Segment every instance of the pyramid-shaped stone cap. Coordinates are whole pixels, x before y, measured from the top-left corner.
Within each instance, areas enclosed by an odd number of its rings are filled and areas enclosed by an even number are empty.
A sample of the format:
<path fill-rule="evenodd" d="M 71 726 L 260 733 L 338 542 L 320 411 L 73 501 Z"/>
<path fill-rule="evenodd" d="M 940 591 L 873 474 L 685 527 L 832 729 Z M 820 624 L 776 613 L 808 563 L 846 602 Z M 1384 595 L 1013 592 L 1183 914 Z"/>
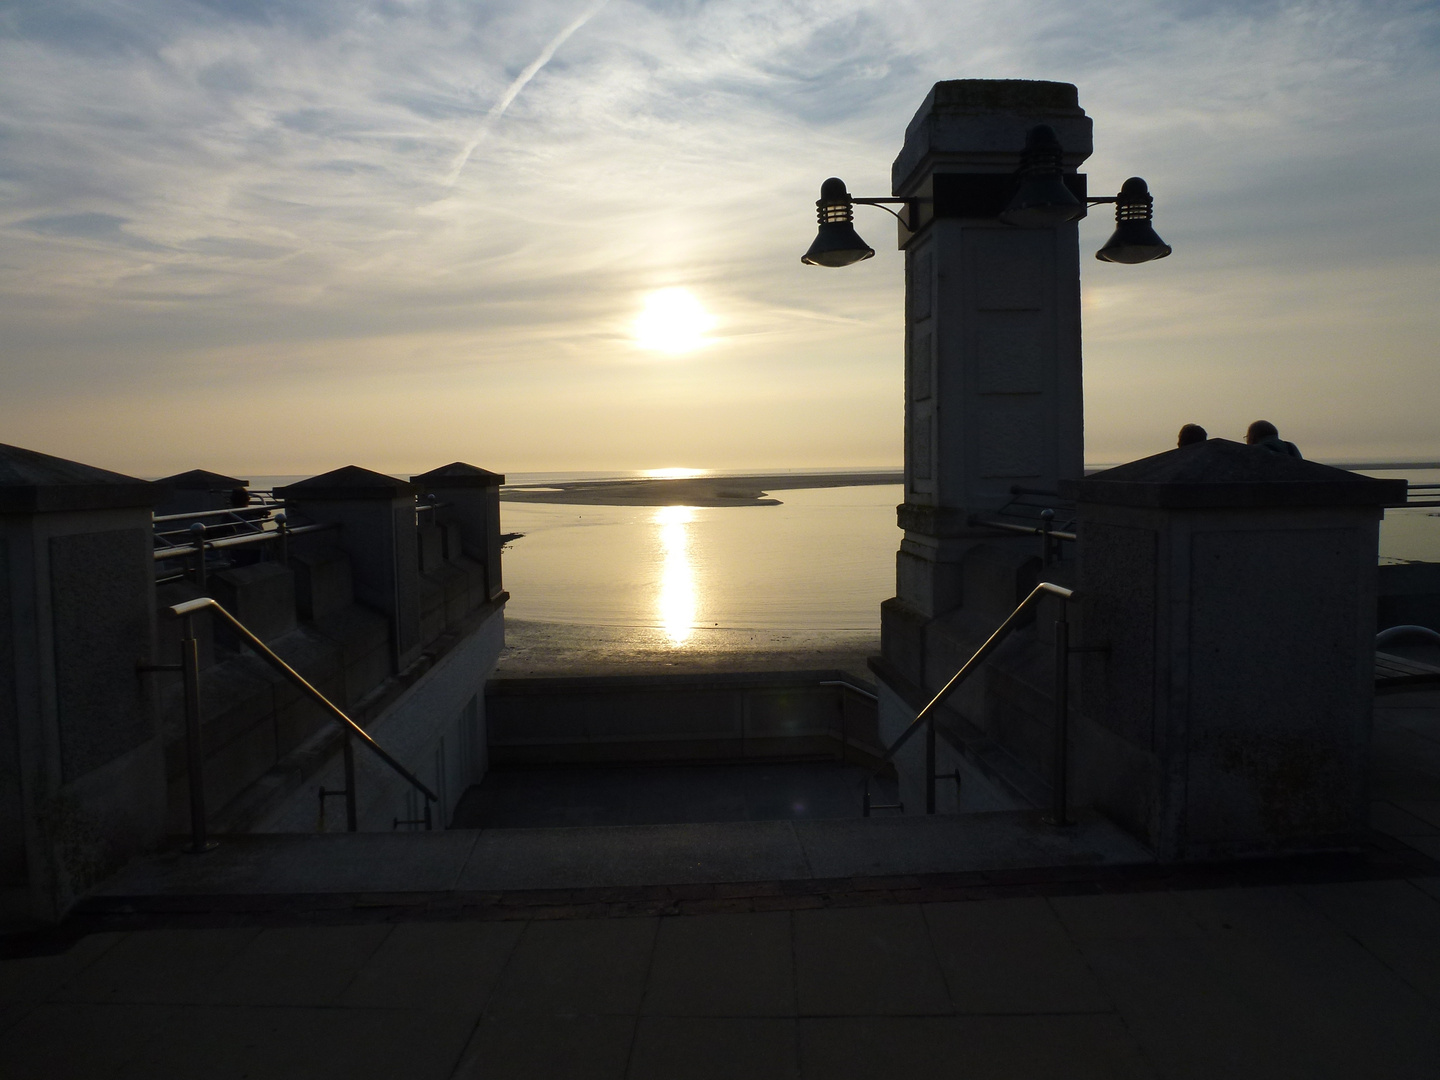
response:
<path fill-rule="evenodd" d="M 159 479 L 153 482 L 173 490 L 194 491 L 229 490 L 249 486 L 249 480 L 231 477 L 202 469 L 195 469 Z"/>
<path fill-rule="evenodd" d="M 413 497 L 415 490 L 413 485 L 389 475 L 351 465 L 275 489 L 276 497 L 284 500 L 311 501 L 365 500 L 372 499 L 396 499 Z"/>
<path fill-rule="evenodd" d="M 1098 472 L 1083 479 L 1061 481 L 1060 494 L 1077 502 L 1166 508 L 1391 506 L 1405 503 L 1408 488 L 1404 480 L 1382 480 L 1224 439 L 1210 439 Z"/>
<path fill-rule="evenodd" d="M 438 489 L 447 488 L 484 487 L 499 486 L 505 482 L 505 476 L 462 462 L 455 462 L 410 478 L 413 484 Z"/>
<path fill-rule="evenodd" d="M 0 443 L 0 513 L 27 513 L 155 506 L 156 491 L 149 481 L 38 452 Z"/>

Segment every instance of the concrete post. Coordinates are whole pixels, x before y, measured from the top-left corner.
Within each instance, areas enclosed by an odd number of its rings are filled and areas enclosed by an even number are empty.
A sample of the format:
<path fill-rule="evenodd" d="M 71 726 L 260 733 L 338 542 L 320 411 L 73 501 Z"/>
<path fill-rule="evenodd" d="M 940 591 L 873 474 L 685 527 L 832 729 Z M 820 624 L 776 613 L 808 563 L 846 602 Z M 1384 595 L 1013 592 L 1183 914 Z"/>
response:
<path fill-rule="evenodd" d="M 464 554 L 485 566 L 487 596 L 493 600 L 502 592 L 499 488 L 505 477 L 465 463 L 457 462 L 410 478 L 411 482 L 425 493 L 434 493 L 447 507 L 443 512 L 443 520 L 460 524 Z"/>
<path fill-rule="evenodd" d="M 1368 744 L 1374 673 L 1375 596 L 1381 507 L 1405 501 L 1404 481 L 1377 480 L 1217 438 L 1148 458 L 1061 486 L 1079 505 L 1081 631 L 1085 644 L 1109 649 L 1079 655 L 1081 702 L 1073 737 L 1075 804 L 1099 807 L 1150 844 L 1163 860 L 1217 858 L 1326 848 L 1353 843 L 1366 830 Z"/>
<path fill-rule="evenodd" d="M 27 889 L 32 917 L 57 920 L 81 893 L 136 854 L 155 849 L 162 835 L 166 799 L 163 749 L 147 680 L 163 676 L 141 675 L 136 664 L 177 661 L 179 657 L 154 657 L 155 601 L 151 530 L 152 486 L 145 481 L 20 448 L 0 445 L 0 886 Z"/>
<path fill-rule="evenodd" d="M 1070 173 L 1091 154 L 1091 122 L 1077 103 L 1077 89 L 1070 84 L 1013 80 L 961 80 L 937 83 L 907 128 L 905 144 L 891 171 L 894 195 L 922 199 L 901 244 L 906 253 L 905 501 L 898 514 L 905 536 L 897 560 L 897 599 L 919 617 L 934 618 L 965 603 L 962 563 L 979 538 L 990 538 L 966 524 L 970 515 L 995 511 L 1009 499 L 1012 484 L 1053 490 L 1059 479 L 1079 477 L 1083 470 L 1078 224 L 1038 229 L 1014 228 L 996 220 L 1012 193 L 1028 130 L 1043 123 L 1054 129 L 1064 150 L 1063 165 Z M 1083 176 L 1071 185 L 1083 193 Z"/>
<path fill-rule="evenodd" d="M 314 523 L 333 523 L 341 526 L 340 544 L 349 556 L 356 599 L 390 617 L 395 670 L 400 672 L 418 657 L 421 648 L 418 556 L 413 485 L 399 479 L 351 465 L 276 490 L 276 495 L 300 516 Z"/>

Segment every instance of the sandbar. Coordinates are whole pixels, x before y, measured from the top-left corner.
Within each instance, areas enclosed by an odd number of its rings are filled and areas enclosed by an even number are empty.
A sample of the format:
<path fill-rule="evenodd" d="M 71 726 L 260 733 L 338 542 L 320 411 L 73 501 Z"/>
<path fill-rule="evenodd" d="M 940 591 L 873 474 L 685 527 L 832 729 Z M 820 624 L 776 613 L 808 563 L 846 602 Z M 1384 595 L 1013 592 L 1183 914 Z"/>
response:
<path fill-rule="evenodd" d="M 769 497 L 769 491 L 902 484 L 904 472 L 896 470 L 842 473 L 718 475 L 686 478 L 657 478 L 567 481 L 541 485 L 508 485 L 501 488 L 500 497 L 503 501 L 605 505 L 658 506 L 674 505 L 695 506 L 754 506 L 779 505 L 780 500 Z"/>

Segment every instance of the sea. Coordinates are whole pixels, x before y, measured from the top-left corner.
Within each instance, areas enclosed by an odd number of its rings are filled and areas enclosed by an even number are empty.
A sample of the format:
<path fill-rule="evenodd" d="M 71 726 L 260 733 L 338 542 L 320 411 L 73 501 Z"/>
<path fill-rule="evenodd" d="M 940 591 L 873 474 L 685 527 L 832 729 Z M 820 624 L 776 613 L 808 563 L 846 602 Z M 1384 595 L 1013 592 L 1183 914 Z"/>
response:
<path fill-rule="evenodd" d="M 895 555 L 902 536 L 894 509 L 904 498 L 900 484 L 799 490 L 769 489 L 779 506 L 703 507 L 635 507 L 501 502 L 502 529 L 525 534 L 506 547 L 503 564 L 511 618 L 594 625 L 659 627 L 677 642 L 698 626 L 731 629 L 878 630 L 880 603 L 895 593 Z M 1381 527 L 1380 562 L 1440 561 L 1440 508 L 1388 509 Z M 1440 470 L 1372 471 L 1367 474 L 1440 484 Z M 513 484 L 540 484 L 593 476 L 519 473 L 506 478 Z"/>
<path fill-rule="evenodd" d="M 894 595 L 895 556 L 901 537 L 894 509 L 904 496 L 900 484 L 768 491 L 780 506 L 657 507 L 501 502 L 502 531 L 523 534 L 504 548 L 503 569 L 509 618 L 584 625 L 658 628 L 679 644 L 699 628 L 778 630 L 878 630 L 880 602 Z M 1380 536 L 1380 562 L 1440 561 L 1440 507 L 1387 509 Z M 658 475 L 654 472 L 510 473 L 509 484 L 537 485 L 577 480 L 626 479 Z M 1440 469 L 1428 470 L 1365 470 L 1371 475 L 1440 485 Z"/>

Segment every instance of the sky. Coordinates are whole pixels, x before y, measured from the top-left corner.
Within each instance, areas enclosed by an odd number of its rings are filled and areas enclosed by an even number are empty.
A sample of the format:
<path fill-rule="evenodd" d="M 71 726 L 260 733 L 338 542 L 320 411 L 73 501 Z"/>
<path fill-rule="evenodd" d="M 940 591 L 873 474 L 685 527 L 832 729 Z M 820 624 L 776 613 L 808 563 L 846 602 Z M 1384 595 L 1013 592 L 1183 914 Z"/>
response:
<path fill-rule="evenodd" d="M 802 266 L 820 181 L 838 174 L 856 195 L 885 195 L 907 122 L 938 79 L 1031 78 L 1074 82 L 1096 129 L 1090 191 L 1112 192 L 1132 173 L 1148 179 L 1171 258 L 1131 268 L 1092 259 L 1111 229 L 1103 208 L 1081 224 L 1087 461 L 1118 462 L 1166 449 L 1187 420 L 1234 439 L 1259 415 L 1319 460 L 1440 459 L 1440 5 L 1402 0 L 1296 3 L 1109 0 L 792 0 L 466 2 L 290 0 L 0 0 L 0 441 L 148 477 L 200 466 L 242 476 L 316 472 L 351 463 L 405 474 L 460 459 L 498 471 L 899 466 L 902 454 L 902 262 L 887 215 L 857 207 L 857 226 L 878 255 L 844 271 Z M 705 320 L 700 347 L 666 352 L 642 318 L 665 289 L 684 289 Z"/>

